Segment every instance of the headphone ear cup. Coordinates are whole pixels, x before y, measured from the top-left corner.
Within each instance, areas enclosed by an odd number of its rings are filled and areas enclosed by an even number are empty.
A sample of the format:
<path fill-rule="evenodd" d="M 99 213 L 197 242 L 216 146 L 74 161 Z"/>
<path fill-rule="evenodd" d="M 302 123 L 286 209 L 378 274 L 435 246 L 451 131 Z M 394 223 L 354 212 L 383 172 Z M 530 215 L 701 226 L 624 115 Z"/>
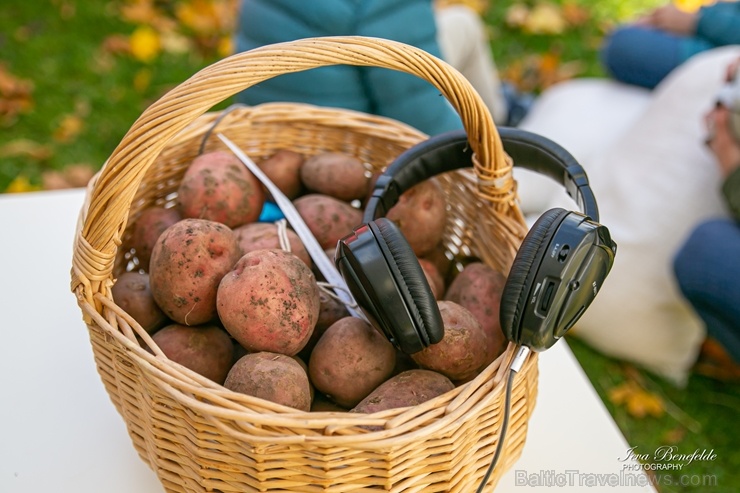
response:
<path fill-rule="evenodd" d="M 502 294 L 500 308 L 500 318 L 502 330 L 509 341 L 520 344 L 521 328 L 521 310 L 526 304 L 530 286 L 549 241 L 557 228 L 552 225 L 560 223 L 559 219 L 570 212 L 560 208 L 555 208 L 547 211 L 538 218 L 522 242 L 512 265 Z"/>
<path fill-rule="evenodd" d="M 407 340 L 407 336 L 421 338 L 422 347 L 439 342 L 444 334 L 444 327 L 437 304 L 425 275 L 417 258 L 406 239 L 396 225 L 389 219 L 382 217 L 369 224 L 375 225 L 390 254 L 387 260 L 397 285 L 415 322 L 416 329 L 413 334 L 396 334 L 399 341 Z M 397 330 L 415 330 L 412 328 L 398 327 Z"/>

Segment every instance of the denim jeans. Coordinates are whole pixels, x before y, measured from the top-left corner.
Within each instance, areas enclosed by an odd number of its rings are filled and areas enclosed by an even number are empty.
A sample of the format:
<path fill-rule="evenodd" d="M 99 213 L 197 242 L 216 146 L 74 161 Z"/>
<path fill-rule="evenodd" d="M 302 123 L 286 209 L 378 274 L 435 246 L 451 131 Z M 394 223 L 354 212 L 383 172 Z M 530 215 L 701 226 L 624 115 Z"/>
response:
<path fill-rule="evenodd" d="M 717 340 L 735 360 L 740 362 L 740 223 L 730 219 L 716 219 L 701 223 L 694 229 L 685 243 L 679 250 L 674 260 L 674 271 L 682 293 L 692 305 L 705 324 L 709 335 Z"/>
<path fill-rule="evenodd" d="M 687 38 L 648 27 L 629 25 L 615 29 L 606 39 L 600 53 L 601 62 L 611 77 L 619 81 L 647 88 L 652 89 L 659 83 L 674 69 L 684 62 L 687 56 L 683 45 Z"/>

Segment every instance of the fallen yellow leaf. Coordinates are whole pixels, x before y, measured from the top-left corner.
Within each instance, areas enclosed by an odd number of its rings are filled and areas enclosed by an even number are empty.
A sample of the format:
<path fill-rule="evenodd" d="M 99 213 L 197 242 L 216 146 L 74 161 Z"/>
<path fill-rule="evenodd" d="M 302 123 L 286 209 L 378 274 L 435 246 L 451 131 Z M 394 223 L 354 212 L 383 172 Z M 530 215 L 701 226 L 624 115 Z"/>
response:
<path fill-rule="evenodd" d="M 121 34 L 112 34 L 104 39 L 101 44 L 101 48 L 104 52 L 114 54 L 129 54 L 131 51 L 130 38 Z"/>
<path fill-rule="evenodd" d="M 159 55 L 161 48 L 160 36 L 155 30 L 148 26 L 138 26 L 131 35 L 129 39 L 131 53 L 136 59 L 145 63 L 151 62 Z"/>
<path fill-rule="evenodd" d="M 507 8 L 505 15 L 505 22 L 509 27 L 516 28 L 522 27 L 525 23 L 530 14 L 530 9 L 522 3 L 516 2 Z"/>
<path fill-rule="evenodd" d="M 81 117 L 75 114 L 68 114 L 63 117 L 60 123 L 53 133 L 53 139 L 63 143 L 72 141 L 77 137 L 84 127 L 84 122 Z"/>
<path fill-rule="evenodd" d="M 205 0 L 193 0 L 189 2 L 178 4 L 175 15 L 178 20 L 185 26 L 198 34 L 205 35 L 219 32 L 222 26 L 222 21 L 219 17 L 217 9 L 213 1 Z"/>
<path fill-rule="evenodd" d="M 41 176 L 42 186 L 43 190 L 58 190 L 72 188 L 63 175 L 61 171 L 55 170 L 48 170 L 43 172 Z"/>
<path fill-rule="evenodd" d="M 52 154 L 51 148 L 28 139 L 17 139 L 0 146 L 0 158 L 19 157 L 23 157 L 40 161 L 50 158 Z"/>
<path fill-rule="evenodd" d="M 32 185 L 30 181 L 27 176 L 21 174 L 16 177 L 8 186 L 6 189 L 6 193 L 22 193 L 36 191 L 40 190 L 40 187 L 36 185 Z"/>
<path fill-rule="evenodd" d="M 662 442 L 667 444 L 672 445 L 676 444 L 682 441 L 686 435 L 686 429 L 680 426 L 667 431 L 663 434 L 661 438 Z"/>
<path fill-rule="evenodd" d="M 553 35 L 562 33 L 567 29 L 567 24 L 560 8 L 553 3 L 547 2 L 542 2 L 535 5 L 529 13 L 522 27 L 525 32 L 532 34 L 542 34 Z"/>
<path fill-rule="evenodd" d="M 70 164 L 64 168 L 63 175 L 66 181 L 73 187 L 85 187 L 95 174 L 95 170 L 91 165 L 84 163 Z"/>
<path fill-rule="evenodd" d="M 629 414 L 636 418 L 643 418 L 649 415 L 656 417 L 662 416 L 665 410 L 663 401 L 660 396 L 646 390 L 633 380 L 628 380 L 622 384 L 609 390 L 608 395 L 609 400 L 614 404 L 624 406 Z"/>
<path fill-rule="evenodd" d="M 29 80 L 19 78 L 10 73 L 6 68 L 4 64 L 0 63 L 0 121 L 7 123 L 11 122 L 18 114 L 29 111 L 33 106 L 32 92 L 34 88 L 33 83 Z"/>
<path fill-rule="evenodd" d="M 148 88 L 151 82 L 152 76 L 151 70 L 145 68 L 136 72 L 133 79 L 133 87 L 137 92 L 142 93 Z"/>
<path fill-rule="evenodd" d="M 591 17 L 589 10 L 571 0 L 565 0 L 562 5 L 562 13 L 563 17 L 568 24 L 573 27 L 581 26 L 587 23 Z"/>
<path fill-rule="evenodd" d="M 160 40 L 163 51 L 174 54 L 183 54 L 192 50 L 192 43 L 189 38 L 171 29 L 160 32 Z M 231 52 L 227 53 L 231 55 Z"/>
<path fill-rule="evenodd" d="M 234 52 L 234 45 L 232 36 L 222 36 L 219 41 L 217 48 L 217 52 L 220 57 L 226 57 Z"/>
<path fill-rule="evenodd" d="M 688 12 L 692 12 L 697 11 L 700 7 L 717 2 L 714 0 L 673 0 L 674 5 L 675 5 L 680 9 Z"/>

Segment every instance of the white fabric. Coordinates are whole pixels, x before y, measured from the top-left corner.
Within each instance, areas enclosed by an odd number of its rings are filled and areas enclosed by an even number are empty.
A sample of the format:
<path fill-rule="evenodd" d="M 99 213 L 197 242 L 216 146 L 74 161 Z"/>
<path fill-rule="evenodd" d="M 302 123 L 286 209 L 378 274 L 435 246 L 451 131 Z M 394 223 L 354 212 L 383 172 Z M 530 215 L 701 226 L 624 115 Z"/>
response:
<path fill-rule="evenodd" d="M 615 264 L 599 295 L 572 332 L 605 354 L 636 363 L 680 385 L 685 382 L 704 336 L 704 328 L 678 290 L 672 271 L 673 255 L 696 223 L 711 216 L 727 215 L 719 191 L 721 180 L 718 167 L 703 141 L 705 136 L 703 117 L 713 104 L 729 62 L 740 55 L 740 46 L 716 49 L 696 56 L 674 71 L 652 93 L 607 80 L 576 80 L 565 82 L 546 91 L 520 127 L 550 138 L 569 150 L 586 169 L 599 206 L 601 223 L 607 226 L 618 246 Z M 556 184 L 533 174 L 515 170 L 524 212 L 535 216 L 548 208 L 558 206 L 573 210 L 575 205 Z"/>
<path fill-rule="evenodd" d="M 470 8 L 463 5 L 452 5 L 434 10 L 437 27 L 437 39 L 443 59 L 461 73 L 472 85 L 490 111 L 494 121 L 498 124 L 503 124 L 507 115 L 507 105 L 501 89 L 501 83 L 489 44 L 485 26 L 478 14 Z"/>

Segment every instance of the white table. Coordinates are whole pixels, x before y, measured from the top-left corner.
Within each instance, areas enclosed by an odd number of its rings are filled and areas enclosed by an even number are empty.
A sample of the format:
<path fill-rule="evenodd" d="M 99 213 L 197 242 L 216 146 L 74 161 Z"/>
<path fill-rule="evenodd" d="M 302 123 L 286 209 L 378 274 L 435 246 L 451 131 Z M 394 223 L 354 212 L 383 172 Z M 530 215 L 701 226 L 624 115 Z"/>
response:
<path fill-rule="evenodd" d="M 140 460 L 129 440 L 122 418 L 117 414 L 96 372 L 88 334 L 69 284 L 75 223 L 85 194 L 81 189 L 53 192 L 36 192 L 18 195 L 0 195 L 0 258 L 4 264 L 0 278 L 0 302 L 2 317 L 2 339 L 0 343 L 0 386 L 3 404 L 0 408 L 0 491 L 4 493 L 36 492 L 74 493 L 161 493 L 163 489 L 152 471 Z M 574 484 L 559 490 L 568 492 L 621 491 L 650 493 L 655 490 L 646 486 L 599 488 L 578 485 L 591 479 L 585 475 L 616 474 L 624 479 L 622 459 L 629 447 L 564 341 L 541 355 L 539 394 L 522 457 L 500 482 L 496 492 L 544 491 L 547 487 L 532 487 L 533 481 L 556 484 L 559 475 Z M 517 484 L 524 473 L 530 482 Z M 636 473 L 630 473 L 633 484 Z"/>

